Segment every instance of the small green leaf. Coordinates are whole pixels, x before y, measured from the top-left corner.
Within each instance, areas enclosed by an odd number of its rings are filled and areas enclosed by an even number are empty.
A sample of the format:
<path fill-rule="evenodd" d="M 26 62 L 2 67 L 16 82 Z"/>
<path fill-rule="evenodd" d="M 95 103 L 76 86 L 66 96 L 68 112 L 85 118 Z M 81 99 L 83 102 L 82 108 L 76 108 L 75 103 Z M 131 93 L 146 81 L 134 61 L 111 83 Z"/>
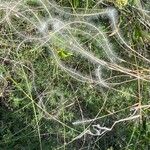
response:
<path fill-rule="evenodd" d="M 59 54 L 60 58 L 64 59 L 69 57 L 72 56 L 72 53 L 70 53 L 66 51 L 61 49 L 61 50 L 58 51 L 58 56 Z"/>

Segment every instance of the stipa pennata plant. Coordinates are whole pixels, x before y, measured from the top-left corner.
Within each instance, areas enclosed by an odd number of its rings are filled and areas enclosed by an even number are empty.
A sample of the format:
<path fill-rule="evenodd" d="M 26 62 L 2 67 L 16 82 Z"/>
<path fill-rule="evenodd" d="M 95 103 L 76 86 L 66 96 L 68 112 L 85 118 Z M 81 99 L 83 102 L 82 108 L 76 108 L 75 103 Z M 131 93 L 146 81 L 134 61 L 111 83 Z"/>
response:
<path fill-rule="evenodd" d="M 84 31 L 85 36 L 89 36 L 90 40 L 96 40 L 98 46 L 104 50 L 107 56 L 110 60 L 110 61 L 114 61 L 116 58 L 119 59 L 115 55 L 109 42 L 108 39 L 103 31 L 102 31 L 94 25 L 84 20 L 85 21 L 71 21 L 65 22 L 55 18 L 55 16 L 51 18 L 44 23 L 39 20 L 43 20 L 45 19 L 40 19 L 32 10 L 28 8 L 29 10 L 28 9 L 29 14 L 34 16 L 38 23 L 35 23 L 34 20 L 29 20 L 24 14 L 25 18 L 24 19 L 34 25 L 31 30 L 33 30 L 37 28 L 45 36 L 40 38 L 36 36 L 35 37 L 29 36 L 27 36 L 23 34 L 19 31 L 18 30 L 11 21 L 9 17 L 6 18 L 8 22 L 17 33 L 21 36 L 28 39 L 39 40 L 43 42 L 43 39 L 46 40 L 41 46 L 50 42 L 50 44 L 56 46 L 54 45 L 61 44 L 57 47 L 60 47 L 60 49 L 70 49 L 70 50 L 81 54 L 88 59 L 90 59 L 93 63 L 97 63 L 100 65 L 104 65 L 108 67 L 109 65 L 104 61 L 96 58 L 93 54 L 87 53 L 87 50 L 85 50 L 85 47 L 82 47 L 82 43 L 79 43 L 77 39 L 73 35 L 72 37 L 73 31 L 73 30 L 77 30 L 76 29 L 76 25 L 79 27 L 85 26 L 85 29 L 77 29 L 79 30 L 83 33 Z M 129 46 L 117 30 L 118 30 L 117 25 L 117 14 L 115 10 L 113 9 L 107 9 L 100 13 L 101 14 L 106 16 L 110 19 L 112 28 L 114 33 L 115 31 L 117 36 L 125 46 L 133 51 L 138 55 L 144 59 L 148 61 L 148 59 L 144 58 Z M 16 16 L 20 15 L 15 12 L 15 16 Z M 126 69 L 124 69 L 128 72 L 126 73 L 131 72 Z M 50 28 L 50 31 L 48 31 L 48 28 Z M 109 67 L 110 70 L 113 67 Z M 40 24 L 39 28 L 38 24 Z M 26 33 L 25 29 L 23 32 L 25 31 Z M 88 30 L 88 32 L 85 31 Z M 67 46 L 66 47 L 66 48 L 63 47 Z M 124 72 L 124 70 L 121 71 Z M 75 27 L 71 27 L 74 26 L 75 26 Z M 37 34 L 39 33 L 34 33 Z M 102 40 L 97 40 L 100 39 Z M 20 17 L 23 15 L 19 14 L 22 15 Z"/>
<path fill-rule="evenodd" d="M 4 96 L 5 88 L 6 88 L 8 83 L 7 84 L 7 80 L 3 77 L 2 73 L 0 76 L 0 97 L 3 97 Z"/>
<path fill-rule="evenodd" d="M 33 1 L 35 0 L 25 2 L 21 1 L 13 2 L 5 2 L 0 4 L 3 15 L 1 20 L 1 24 L 7 24 L 17 39 L 15 42 L 12 53 L 20 54 L 24 51 L 20 47 L 29 45 L 32 43 L 37 48 L 30 50 L 35 53 L 44 47 L 48 50 L 47 59 L 51 57 L 62 70 L 78 81 L 90 84 L 96 85 L 103 90 L 107 89 L 117 91 L 114 85 L 120 85 L 126 82 L 136 81 L 149 82 L 149 70 L 146 65 L 144 69 L 142 65 L 135 63 L 137 59 L 149 65 L 149 59 L 137 51 L 124 36 L 119 27 L 120 20 L 117 9 L 110 7 L 106 7 L 102 9 L 93 9 L 85 11 L 79 9 L 72 11 L 71 8 L 63 8 L 52 1 L 45 0 Z M 39 119 L 44 118 L 49 120 L 53 120 L 70 129 L 67 125 L 59 121 L 65 107 L 64 96 L 62 99 L 62 94 L 52 90 L 52 93 L 46 93 L 45 91 L 41 94 L 37 93 L 37 100 L 36 107 L 38 107 Z M 93 128 L 94 132 L 89 129 L 84 127 L 84 131 L 81 135 L 78 131 L 78 137 L 73 139 L 81 138 L 87 134 L 94 136 L 100 136 L 112 130 L 116 124 L 136 119 L 140 119 L 141 113 L 136 111 L 137 114 L 118 120 L 110 127 L 102 126 L 96 123 L 94 118 L 89 126 Z M 25 78 L 28 88 L 30 92 L 29 96 L 25 93 L 32 102 L 34 110 L 35 116 L 37 116 L 33 100 L 31 94 L 33 85 L 36 92 L 35 78 L 35 74 L 34 79 L 30 84 L 27 82 L 28 78 Z M 119 1 L 120 0 L 114 2 L 120 7 L 127 5 L 127 1 Z M 73 123 L 73 125 L 84 125 L 86 121 L 82 115 L 82 120 Z M 119 44 L 121 49 L 114 45 L 114 41 Z M 52 99 L 56 93 L 58 101 Z M 125 57 L 120 56 L 120 51 L 127 56 Z M 88 72 L 89 63 L 92 69 Z M 103 26 L 103 20 L 108 24 Z M 79 62 L 82 67 L 76 67 Z M 128 61 L 134 57 L 135 61 Z M 38 127 L 38 118 L 36 118 L 37 125 Z M 142 23 L 147 26 L 143 20 Z M 53 109 L 55 111 L 48 111 Z M 122 78 L 119 80 L 120 75 Z M 118 91 L 122 94 L 121 90 Z M 21 64 L 24 62 L 18 62 Z M 39 136 L 40 132 L 38 128 Z M 130 58 L 127 60 L 126 57 Z M 92 89 L 91 85 L 89 88 Z M 128 54 L 132 56 L 131 58 Z M 74 93 L 78 91 L 77 89 Z M 30 65 L 26 62 L 27 65 Z"/>
<path fill-rule="evenodd" d="M 39 101 L 38 103 L 39 107 L 43 109 L 44 111 L 44 112 L 39 109 L 42 119 L 43 117 L 47 119 L 53 119 L 45 112 L 49 112 L 49 110 L 51 110 L 50 114 L 51 113 L 53 114 L 55 118 L 58 118 L 61 113 L 62 109 L 64 108 L 65 100 L 63 95 L 64 94 L 57 91 L 59 90 L 54 90 L 56 91 L 52 91 L 49 93 L 41 93 L 41 95 L 39 95 Z M 49 97 L 46 96 L 48 95 Z"/>

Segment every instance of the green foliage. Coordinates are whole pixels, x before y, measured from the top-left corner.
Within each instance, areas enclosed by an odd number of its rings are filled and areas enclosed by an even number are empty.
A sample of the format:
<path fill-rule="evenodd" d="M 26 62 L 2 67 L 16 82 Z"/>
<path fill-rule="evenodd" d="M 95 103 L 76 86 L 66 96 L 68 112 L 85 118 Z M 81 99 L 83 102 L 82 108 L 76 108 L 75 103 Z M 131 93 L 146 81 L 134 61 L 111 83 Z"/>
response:
<path fill-rule="evenodd" d="M 98 124 L 110 128 L 115 121 L 129 116 L 135 111 L 135 106 L 145 106 L 149 105 L 149 86 L 150 88 L 149 77 L 143 80 L 140 78 L 134 78 L 130 76 L 124 76 L 124 72 L 110 71 L 102 68 L 103 72 L 102 77 L 109 83 L 116 83 L 108 88 L 102 87 L 94 83 L 83 83 L 73 78 L 65 71 L 58 67 L 57 60 L 55 60 L 48 47 L 44 45 L 40 46 L 35 42 L 26 42 L 17 49 L 22 37 L 18 38 L 18 34 L 13 34 L 14 30 L 2 21 L 0 34 L 2 46 L 0 46 L 0 150 L 36 150 L 40 149 L 47 150 L 64 149 L 69 150 L 74 149 L 80 149 L 109 150 L 148 150 L 150 146 L 150 117 L 149 119 L 150 112 L 148 106 L 138 110 L 135 114 L 141 112 L 141 118 L 133 121 L 118 123 L 112 130 L 101 137 L 87 135 L 76 140 L 74 139 L 88 127 L 94 132 L 89 123 L 81 124 L 74 126 L 73 121 L 87 120 L 93 118 L 100 118 L 90 124 Z M 118 7 L 120 13 L 118 26 L 123 30 L 123 36 L 126 37 L 131 45 L 138 53 L 142 53 L 145 58 L 149 55 L 146 49 L 149 42 L 150 37 L 147 31 L 147 26 L 142 24 L 137 18 L 137 11 L 131 8 L 126 7 L 129 1 L 126 0 L 117 0 L 113 3 Z M 103 18 L 98 17 L 94 20 L 98 18 L 97 27 L 101 23 L 103 26 L 102 31 L 105 31 L 107 36 L 112 42 L 117 51 L 118 55 L 127 62 L 117 62 L 131 71 L 135 76 L 139 73 L 143 76 L 150 75 L 148 70 L 149 64 L 144 59 L 140 59 L 134 52 L 125 48 L 121 42 L 119 43 L 114 36 L 110 37 L 111 31 L 107 24 L 107 19 L 102 23 Z M 69 64 L 69 68 L 73 66 L 74 70 L 79 70 L 86 75 L 87 72 L 93 78 L 93 71 L 96 67 L 84 58 L 71 52 L 67 49 L 66 42 L 58 34 L 58 37 L 53 37 L 52 41 L 57 41 L 55 52 L 64 64 Z M 96 3 L 92 0 L 81 1 L 79 0 L 58 0 L 57 3 L 64 8 L 69 6 L 72 11 L 76 10 L 77 12 L 81 9 L 88 11 L 94 12 Z M 79 40 L 85 44 L 85 48 L 90 47 L 99 58 L 106 59 L 104 54 L 96 43 L 87 42 L 88 38 L 78 33 Z M 26 0 L 23 2 L 33 8 L 34 12 L 38 10 L 37 6 L 41 6 L 39 0 Z M 20 22 L 16 19 L 18 28 L 25 28 L 26 25 L 24 21 Z M 108 65 L 115 67 L 109 61 Z M 106 5 L 113 5 L 106 2 Z M 40 12 L 42 17 L 43 12 Z"/>
<path fill-rule="evenodd" d="M 80 0 L 72 0 L 72 4 L 74 8 L 77 8 L 80 4 Z"/>
<path fill-rule="evenodd" d="M 39 6 L 39 0 L 25 0 L 25 3 L 31 6 Z"/>
<path fill-rule="evenodd" d="M 58 50 L 58 54 L 61 59 L 65 59 L 71 57 L 73 54 L 62 49 L 63 50 Z"/>

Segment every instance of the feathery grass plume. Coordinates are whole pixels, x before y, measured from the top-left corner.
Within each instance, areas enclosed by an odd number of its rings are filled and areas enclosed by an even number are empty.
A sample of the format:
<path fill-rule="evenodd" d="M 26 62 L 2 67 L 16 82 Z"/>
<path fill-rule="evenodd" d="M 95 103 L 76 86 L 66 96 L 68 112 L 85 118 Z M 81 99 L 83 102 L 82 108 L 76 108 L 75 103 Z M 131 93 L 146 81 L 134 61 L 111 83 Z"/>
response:
<path fill-rule="evenodd" d="M 111 23 L 111 26 L 114 33 L 115 31 L 117 28 L 116 29 L 118 22 L 118 13 L 116 9 L 114 8 L 107 8 L 106 11 L 106 15 L 109 19 Z"/>
<path fill-rule="evenodd" d="M 103 126 L 105 127 L 101 126 L 99 125 L 101 124 L 92 125 L 92 130 L 90 129 L 85 129 L 81 134 L 76 137 L 76 139 L 78 139 L 82 137 L 87 134 L 94 136 L 98 136 L 100 137 L 107 133 L 108 132 L 110 132 L 116 125 L 117 124 L 121 122 L 129 121 L 137 119 L 139 120 L 140 116 L 141 115 L 131 115 L 131 116 L 115 121 L 110 128 Z M 85 120 L 81 121 L 79 121 L 73 122 L 73 125 L 77 125 L 88 122 L 88 119 L 87 121 Z M 92 120 L 93 119 L 89 120 L 92 121 Z M 93 131 L 94 129 L 94 133 Z"/>
<path fill-rule="evenodd" d="M 73 29 L 74 28 L 69 26 L 79 24 L 83 24 L 87 25 L 86 22 L 74 21 L 76 22 L 70 22 L 65 24 L 61 21 L 57 19 L 52 19 L 54 20 L 50 21 L 52 25 L 52 35 L 54 32 L 54 36 L 53 34 L 51 38 L 50 36 L 50 41 L 51 45 L 53 42 L 53 45 L 59 47 L 59 49 L 65 49 L 66 46 L 66 49 L 70 49 L 72 51 L 77 52 L 81 54 L 88 59 L 92 60 L 92 62 L 98 63 L 102 63 L 100 64 L 103 65 L 105 64 L 104 61 L 101 60 L 97 58 L 92 54 L 83 49 L 86 49 L 80 46 L 83 45 L 77 41 L 72 35 Z M 109 46 L 105 49 L 109 49 L 110 48 L 109 44 L 104 44 L 105 40 L 108 43 L 105 36 L 100 32 L 103 37 L 105 38 L 103 44 L 102 48 L 104 49 L 104 46 L 106 45 Z M 111 60 L 113 59 L 112 54 L 110 57 L 109 55 L 111 54 L 108 54 L 108 50 L 105 51 L 107 51 L 106 53 L 109 59 L 110 58 Z M 88 25 L 92 26 L 92 27 L 94 26 L 88 23 Z M 96 28 L 95 25 L 94 28 Z M 97 30 L 99 31 L 98 28 Z M 75 41 L 72 41 L 73 40 Z"/>
<path fill-rule="evenodd" d="M 95 74 L 98 79 L 98 80 L 100 83 L 101 84 L 105 87 L 109 87 L 107 83 L 108 82 L 103 81 L 105 80 L 101 78 L 103 77 L 100 76 L 102 76 L 102 72 L 100 67 L 102 66 L 98 66 L 96 70 L 95 69 Z"/>
<path fill-rule="evenodd" d="M 41 32 L 43 34 L 47 33 L 48 31 L 48 25 L 47 21 L 42 21 L 42 23 L 38 25 L 38 29 L 40 33 Z"/>
<path fill-rule="evenodd" d="M 121 34 L 121 32 L 117 24 L 118 24 L 118 15 L 116 10 L 111 8 L 112 9 L 108 8 L 107 12 L 106 10 L 107 13 L 106 14 L 109 18 L 111 22 L 111 26 L 113 30 L 113 33 L 111 34 L 115 34 L 119 41 L 124 45 L 130 50 L 135 53 L 138 57 L 143 59 L 149 63 L 150 63 L 149 59 L 146 58 L 139 53 L 134 50 L 124 38 Z"/>
<path fill-rule="evenodd" d="M 4 78 L 2 74 L 0 74 L 0 97 L 3 97 L 4 93 L 5 90 L 8 85 L 8 83 L 6 79 Z"/>
<path fill-rule="evenodd" d="M 49 92 L 45 93 L 45 92 L 40 94 L 39 97 L 39 99 L 38 103 L 39 107 L 43 109 L 44 110 L 39 109 L 39 112 L 42 118 L 43 116 L 46 119 L 53 119 L 47 115 L 49 114 L 44 112 L 50 112 L 50 111 L 54 114 L 55 118 L 58 118 L 61 113 L 62 109 L 63 109 L 63 105 L 65 101 L 64 98 L 63 93 L 62 93 L 55 89 L 56 90 L 53 90 Z"/>
<path fill-rule="evenodd" d="M 72 24 L 79 24 L 78 28 L 79 26 L 79 29 L 81 25 L 83 25 L 87 26 L 92 29 L 90 33 L 89 33 L 90 35 L 92 31 L 93 33 L 93 29 L 98 32 L 98 34 L 102 36 L 104 39 L 104 44 L 98 44 L 101 45 L 104 49 L 104 50 L 111 61 L 114 61 L 115 56 L 111 49 L 112 49 L 107 39 L 108 38 L 104 36 L 103 32 L 94 25 L 85 21 L 76 21 L 64 23 L 66 22 L 64 21 L 59 22 L 64 25 L 60 28 L 60 26 L 58 22 L 56 21 L 56 28 L 54 27 L 55 29 L 59 29 L 51 33 L 50 36 L 47 32 L 46 35 L 47 40 L 43 43 L 43 44 L 47 42 L 54 37 L 52 36 L 59 33 L 60 35 L 60 31 L 64 30 L 66 32 L 67 30 L 67 33 L 61 33 L 62 35 L 60 36 L 68 36 L 68 30 L 69 32 L 69 38 L 71 34 L 71 39 L 73 38 L 74 41 L 73 35 L 72 37 L 72 31 L 69 29 Z M 81 43 L 77 44 L 80 45 L 80 49 L 77 49 L 76 51 L 89 58 L 93 61 L 97 63 L 104 64 L 105 64 L 104 61 L 103 61 L 96 57 L 93 57 L 89 52 L 85 51 L 83 47 L 82 48 Z M 7 20 L 9 24 L 20 36 L 25 38 L 26 39 L 32 39 L 30 40 L 37 39 L 41 40 L 43 39 L 36 37 L 38 36 L 33 36 L 31 35 L 29 36 L 25 34 L 25 36 L 22 32 L 18 31 L 18 28 L 14 26 L 10 19 L 8 17 L 8 20 Z M 109 15 L 113 23 L 113 27 L 116 26 L 116 21 L 115 17 L 116 11 L 112 10 L 111 11 L 106 9 L 105 12 L 106 15 L 109 11 L 110 12 Z M 21 13 L 17 13 L 23 17 L 24 17 L 26 21 L 29 21 L 32 25 L 33 23 L 33 29 L 36 28 L 36 29 L 38 28 L 36 24 L 35 25 L 34 20 L 30 20 L 29 18 L 25 16 L 27 14 L 22 15 Z M 121 36 L 119 32 L 117 32 L 117 35 L 126 46 L 136 53 L 141 57 L 143 57 L 138 53 L 134 51 L 124 40 Z M 39 18 L 34 12 L 29 9 L 30 15 L 34 14 L 33 15 L 38 21 L 39 19 Z M 18 3 L 17 3 L 14 8 L 18 6 L 20 4 Z M 50 20 L 55 20 L 55 19 L 51 18 Z M 58 19 L 56 19 L 56 20 L 60 20 Z M 42 38 L 45 39 L 45 37 Z M 106 48 L 104 47 L 105 45 L 106 47 Z M 26 32 L 25 29 L 24 31 Z M 67 40 L 69 39 L 64 39 Z M 53 17 L 55 18 L 55 16 Z M 106 45 L 105 43 L 106 41 Z"/>

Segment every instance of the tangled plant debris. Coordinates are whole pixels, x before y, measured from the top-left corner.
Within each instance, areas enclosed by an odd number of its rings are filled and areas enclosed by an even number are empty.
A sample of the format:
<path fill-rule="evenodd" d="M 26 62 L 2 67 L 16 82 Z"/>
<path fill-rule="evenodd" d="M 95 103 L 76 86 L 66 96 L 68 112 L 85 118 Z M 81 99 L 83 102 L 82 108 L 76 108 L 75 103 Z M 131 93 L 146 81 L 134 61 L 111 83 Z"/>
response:
<path fill-rule="evenodd" d="M 149 124 L 144 122 L 143 119 L 149 112 L 149 97 L 148 93 L 150 78 L 150 59 L 149 47 L 150 37 L 148 32 L 150 28 L 150 20 L 148 6 L 149 2 L 130 3 L 128 0 L 104 1 L 96 1 L 86 0 L 86 2 L 74 1 L 70 2 L 64 1 L 42 0 L 19 0 L 17 1 L 0 1 L 0 12 L 1 18 L 0 23 L 1 33 L 1 38 L 0 63 L 2 64 L 0 68 L 0 96 L 2 104 L 10 104 L 14 113 L 18 112 L 27 119 L 23 123 L 27 125 L 20 130 L 14 129 L 15 133 L 11 133 L 9 129 L 3 133 L 0 144 L 11 143 L 10 139 L 29 125 L 33 126 L 37 133 L 39 142 L 38 149 L 54 148 L 61 149 L 70 149 L 75 147 L 77 149 L 89 147 L 89 149 L 101 149 L 101 139 L 108 134 L 114 134 L 113 130 L 121 131 L 115 127 L 126 122 L 131 122 L 137 126 L 137 124 L 148 126 L 145 135 L 146 138 L 150 131 Z M 55 136 L 52 146 L 46 148 L 43 141 L 45 134 L 42 135 L 42 130 Z M 125 149 L 132 148 L 130 144 L 136 135 L 136 131 L 133 130 L 131 137 L 127 142 L 120 147 L 117 143 L 114 147 Z M 133 111 L 130 110 L 136 102 L 138 108 Z M 114 145 L 108 144 L 105 148 L 106 150 Z M 94 138 L 90 144 L 88 143 L 89 137 Z M 79 141 L 83 144 L 76 145 L 75 141 Z M 29 113 L 32 113 L 33 118 L 28 118 Z M 128 13 L 133 13 L 133 16 L 128 17 Z M 60 137 L 60 141 L 56 141 L 58 135 Z M 143 148 L 146 145 L 147 141 L 143 144 Z M 18 145 L 12 144 L 13 148 Z M 100 144 L 95 143 L 100 140 Z M 84 3 L 86 7 L 81 6 Z M 7 89 L 9 94 L 6 94 Z M 26 113 L 24 111 L 28 108 Z M 58 132 L 56 137 L 56 131 Z"/>

